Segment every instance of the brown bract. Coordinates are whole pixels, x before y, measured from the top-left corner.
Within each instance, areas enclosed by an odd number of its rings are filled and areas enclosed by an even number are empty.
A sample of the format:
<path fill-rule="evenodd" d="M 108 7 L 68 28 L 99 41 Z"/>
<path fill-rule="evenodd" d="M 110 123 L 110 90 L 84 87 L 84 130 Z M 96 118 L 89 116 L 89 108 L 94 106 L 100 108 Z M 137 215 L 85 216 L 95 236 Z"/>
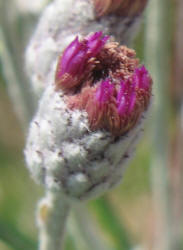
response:
<path fill-rule="evenodd" d="M 124 16 L 136 16 L 140 14 L 144 9 L 148 1 L 149 0 L 90 0 L 93 1 L 95 10 L 98 17 L 101 17 L 105 15 L 114 14 Z"/>

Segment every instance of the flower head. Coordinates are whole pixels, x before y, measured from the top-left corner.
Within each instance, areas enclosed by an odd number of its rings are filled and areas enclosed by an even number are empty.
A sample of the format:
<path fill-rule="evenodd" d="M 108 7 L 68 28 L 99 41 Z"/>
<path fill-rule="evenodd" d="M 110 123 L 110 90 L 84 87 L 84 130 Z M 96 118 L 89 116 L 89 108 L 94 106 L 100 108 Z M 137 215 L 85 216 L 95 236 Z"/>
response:
<path fill-rule="evenodd" d="M 123 174 L 125 164 L 132 154 L 138 138 L 141 133 L 143 124 L 150 103 L 152 79 L 144 66 L 139 65 L 139 61 L 135 57 L 135 52 L 114 42 L 107 42 L 108 37 L 103 36 L 102 32 L 96 32 L 81 40 L 77 37 L 65 50 L 59 58 L 55 78 L 55 82 L 47 86 L 39 104 L 38 111 L 31 123 L 25 151 L 27 165 L 35 179 L 45 185 L 47 189 L 64 193 L 68 197 L 73 198 L 78 200 L 87 199 L 100 194 L 119 183 Z"/>
<path fill-rule="evenodd" d="M 132 50 L 124 46 L 120 46 L 116 43 L 112 42 L 107 43 L 108 37 L 103 37 L 102 32 L 97 32 L 79 42 L 77 38 L 68 46 L 61 57 L 59 58 L 56 75 L 56 84 L 57 90 L 62 89 L 65 93 L 66 103 L 67 101 L 69 109 L 75 109 L 84 110 L 87 112 L 91 130 L 105 129 L 115 135 L 122 135 L 134 127 L 141 115 L 147 108 L 150 101 L 152 80 L 145 66 L 140 66 L 138 59 L 135 58 L 135 52 Z M 65 74 L 70 76 L 66 79 Z"/>

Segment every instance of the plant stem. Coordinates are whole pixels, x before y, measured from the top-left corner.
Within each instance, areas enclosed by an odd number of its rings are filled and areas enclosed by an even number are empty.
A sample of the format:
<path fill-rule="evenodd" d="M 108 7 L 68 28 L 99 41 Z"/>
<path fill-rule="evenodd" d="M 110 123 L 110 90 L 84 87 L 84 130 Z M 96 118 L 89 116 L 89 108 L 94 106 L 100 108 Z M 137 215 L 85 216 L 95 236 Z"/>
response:
<path fill-rule="evenodd" d="M 22 234 L 22 232 L 18 231 L 17 227 L 13 224 L 1 217 L 0 220 L 0 241 L 4 241 L 5 243 L 11 247 L 11 249 L 18 250 L 23 250 L 27 249 L 31 250 L 35 250 L 37 244 L 26 236 L 27 235 Z"/>
<path fill-rule="evenodd" d="M 174 47 L 173 66 L 173 76 L 172 87 L 171 89 L 173 93 L 172 95 L 173 99 L 174 110 L 175 118 L 175 122 L 174 135 L 172 139 L 172 148 L 171 171 L 173 195 L 174 221 L 173 227 L 174 229 L 174 236 L 176 243 L 174 247 L 175 250 L 179 249 L 183 249 L 183 223 L 182 225 L 183 219 L 183 213 L 182 215 L 183 207 L 183 199 L 182 201 L 183 194 L 183 190 L 182 186 L 183 180 L 183 156 L 182 152 L 183 144 L 183 95 L 182 97 L 183 89 L 182 81 L 183 77 L 183 69 L 182 71 L 183 59 L 182 47 L 183 41 L 183 34 L 182 30 L 183 16 L 182 14 L 183 10 L 183 0 L 177 0 L 174 15 L 175 20 L 174 25 Z"/>
<path fill-rule="evenodd" d="M 70 209 L 70 205 L 66 199 L 62 194 L 54 192 L 48 191 L 47 190 L 46 197 L 42 199 L 39 205 L 38 216 L 38 224 L 40 232 L 39 240 L 40 244 L 39 250 L 61 250 L 63 246 L 64 236 L 68 214 Z"/>
<path fill-rule="evenodd" d="M 169 76 L 170 68 L 170 46 L 169 42 L 170 38 L 169 12 L 170 10 L 169 6 L 170 2 L 169 0 L 151 0 L 148 6 L 146 24 L 146 60 L 154 81 L 154 90 L 155 100 L 153 104 L 154 111 L 153 114 L 152 127 L 153 139 L 152 166 L 151 170 L 152 184 L 152 189 L 156 213 L 155 238 L 153 249 L 169 250 L 174 249 L 172 246 L 173 239 L 172 238 L 171 229 L 172 215 L 170 197 L 169 166 L 168 156 L 169 156 L 169 138 L 168 134 L 169 114 L 169 90 L 170 74 Z"/>
<path fill-rule="evenodd" d="M 12 57 L 9 52 L 9 50 L 6 43 L 5 33 L 0 29 L 1 48 L 1 58 L 0 58 L 3 65 L 4 74 L 6 79 L 7 87 L 8 93 L 9 91 L 10 98 L 13 104 L 14 109 L 20 121 L 23 128 L 25 129 L 32 116 L 33 110 L 34 110 L 32 102 L 34 98 L 32 96 L 32 99 L 25 94 L 25 87 L 24 85 L 25 81 L 21 81 L 19 76 L 19 72 L 15 69 L 15 66 L 12 61 Z"/>
<path fill-rule="evenodd" d="M 78 242 L 79 237 L 80 238 L 82 242 L 79 244 L 79 249 L 91 250 L 95 249 L 96 250 L 112 250 L 111 246 L 109 246 L 108 242 L 107 242 L 105 237 L 101 234 L 99 229 L 95 228 L 98 226 L 95 224 L 95 220 L 93 220 L 92 216 L 88 210 L 87 212 L 87 207 L 83 204 L 81 204 L 81 205 L 73 207 L 73 211 L 72 215 L 70 219 L 70 227 L 73 232 L 73 234 L 77 240 L 76 242 Z M 83 248 L 80 247 L 81 243 L 85 243 Z"/>
<path fill-rule="evenodd" d="M 110 204 L 107 198 L 103 197 L 101 198 L 96 200 L 91 203 L 93 204 L 91 204 L 97 215 L 97 217 L 102 226 L 106 227 L 105 228 L 111 235 L 114 240 L 115 244 L 115 249 L 118 250 L 127 250 L 132 249 L 132 244 L 129 238 L 129 233 L 125 227 L 119 220 L 113 209 Z"/>
<path fill-rule="evenodd" d="M 20 17 L 17 12 L 16 5 L 11 1 L 7 0 L 0 3 L 0 8 L 5 10 L 1 12 L 0 19 L 0 54 L 0 60 L 2 64 L 3 71 L 3 75 L 6 81 L 7 89 L 15 111 L 22 125 L 23 129 L 26 129 L 29 122 L 34 112 L 36 106 L 37 100 L 29 88 L 28 80 L 24 72 L 25 70 L 23 60 L 24 46 L 23 42 L 26 40 L 24 33 L 20 33 L 20 22 L 18 22 Z M 11 4 L 10 19 L 6 14 Z"/>

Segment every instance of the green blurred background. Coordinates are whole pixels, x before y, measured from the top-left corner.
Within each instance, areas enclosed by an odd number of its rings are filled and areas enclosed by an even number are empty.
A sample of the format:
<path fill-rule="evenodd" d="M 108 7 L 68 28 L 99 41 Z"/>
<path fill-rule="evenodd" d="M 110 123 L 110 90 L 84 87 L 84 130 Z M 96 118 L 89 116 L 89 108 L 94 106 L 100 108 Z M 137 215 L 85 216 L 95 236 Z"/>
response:
<path fill-rule="evenodd" d="M 182 224 L 182 199 L 183 195 L 182 188 L 183 172 L 182 167 L 183 125 L 181 119 L 181 113 L 183 109 L 183 80 L 182 76 L 183 68 L 183 61 L 182 57 L 183 51 L 183 35 L 181 30 L 183 10 L 182 0 L 173 1 L 169 0 L 151 0 L 139 33 L 134 44 L 139 58 L 147 64 L 153 76 L 155 101 L 152 110 L 152 114 L 147 122 L 144 136 L 137 148 L 136 155 L 130 163 L 121 185 L 102 197 L 86 204 L 81 208 L 77 208 L 77 216 L 73 213 L 69 222 L 65 249 L 70 250 L 78 249 L 83 250 L 89 250 L 93 243 L 87 243 L 96 240 L 114 250 L 127 250 L 131 249 L 148 250 L 154 249 L 159 250 L 183 250 L 182 239 Z M 22 105 L 23 101 L 15 91 L 20 88 L 20 82 L 25 77 L 23 73 L 23 51 L 41 10 L 46 1 L 33 1 L 35 5 L 18 0 L 1 2 L 0 45 L 0 250 L 37 250 L 37 229 L 35 221 L 36 204 L 43 195 L 43 189 L 36 185 L 30 177 L 24 163 L 23 150 L 25 141 L 26 129 L 21 122 L 24 118 L 27 123 L 26 114 L 30 111 L 25 109 L 17 114 L 17 105 Z M 29 87 L 24 85 L 24 96 L 29 95 Z M 12 82 L 16 85 L 15 89 L 11 86 Z"/>

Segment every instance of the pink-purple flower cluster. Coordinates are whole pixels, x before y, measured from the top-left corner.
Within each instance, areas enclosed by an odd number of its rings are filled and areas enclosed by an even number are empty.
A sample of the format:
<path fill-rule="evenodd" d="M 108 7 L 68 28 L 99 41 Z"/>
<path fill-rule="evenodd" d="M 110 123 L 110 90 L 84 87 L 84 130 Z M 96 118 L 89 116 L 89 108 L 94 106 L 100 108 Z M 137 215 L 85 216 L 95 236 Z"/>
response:
<path fill-rule="evenodd" d="M 145 66 L 139 66 L 138 59 L 134 59 L 135 52 L 123 46 L 119 46 L 115 43 L 106 43 L 109 37 L 107 36 L 103 36 L 103 32 L 97 32 L 80 41 L 79 42 L 78 36 L 66 49 L 59 59 L 56 74 L 56 85 L 65 92 L 66 99 L 68 103 L 68 107 L 72 109 L 77 109 L 84 110 L 88 113 L 88 117 L 91 129 L 95 130 L 100 129 L 105 129 L 116 135 L 122 135 L 134 126 L 143 112 L 147 109 L 150 101 L 152 80 Z"/>
<path fill-rule="evenodd" d="M 110 99 L 112 95 L 113 97 L 114 91 L 114 86 L 110 81 L 109 79 L 105 79 L 107 80 L 103 80 L 98 88 L 97 87 L 96 94 L 96 99 L 101 105 L 107 103 Z"/>
<path fill-rule="evenodd" d="M 128 115 L 134 108 L 137 101 L 138 103 L 138 95 L 139 91 L 143 92 L 147 91 L 148 92 L 151 87 L 152 80 L 147 70 L 144 65 L 136 69 L 132 77 L 128 79 L 120 81 L 120 88 L 119 90 L 115 92 L 114 89 L 115 89 L 115 85 L 109 79 L 105 80 L 102 81 L 97 89 L 96 94 L 96 99 L 101 105 L 110 101 L 112 95 L 116 100 L 116 104 L 119 115 Z"/>
<path fill-rule="evenodd" d="M 109 120 L 107 121 L 111 124 L 112 131 L 116 131 L 116 130 L 120 131 L 121 127 L 124 133 L 130 128 L 134 126 L 140 116 L 142 112 L 146 110 L 148 106 L 151 93 L 151 89 L 152 81 L 150 76 L 144 65 L 136 69 L 132 76 L 126 79 L 121 81 L 120 84 L 117 84 L 111 80 L 107 79 L 102 81 L 97 88 L 95 95 L 95 99 L 99 107 L 99 111 L 97 112 L 101 115 L 95 117 L 100 117 L 101 121 L 97 120 L 100 125 L 103 121 Z M 112 116 L 109 118 L 107 117 L 109 113 Z M 114 112 L 111 114 L 111 108 Z M 111 121 L 111 117 L 114 117 Z M 101 125 L 105 127 L 105 124 Z"/>
<path fill-rule="evenodd" d="M 139 95 L 139 91 L 141 91 L 141 94 L 146 92 L 144 91 L 147 91 L 148 92 L 151 87 L 151 83 L 152 81 L 147 70 L 146 69 L 144 65 L 136 69 L 131 79 L 128 79 L 124 81 L 121 81 L 120 85 L 120 89 L 117 96 L 117 103 L 118 113 L 121 115 L 128 114 L 133 111 L 137 102 L 139 101 L 138 99 Z"/>
<path fill-rule="evenodd" d="M 96 56 L 97 54 L 102 48 L 108 39 L 110 37 L 106 36 L 103 36 L 103 35 L 102 31 L 94 33 L 81 41 L 79 41 L 78 35 L 76 38 L 65 50 L 61 57 L 60 58 L 57 67 L 56 75 L 55 77 L 56 83 L 64 85 L 66 85 L 61 81 L 66 78 L 64 76 L 70 76 L 69 81 L 73 76 L 73 78 L 77 78 L 77 81 L 81 81 L 79 80 L 82 79 L 82 74 L 86 67 L 87 61 L 91 58 Z M 66 83 L 67 85 L 67 80 Z"/>

